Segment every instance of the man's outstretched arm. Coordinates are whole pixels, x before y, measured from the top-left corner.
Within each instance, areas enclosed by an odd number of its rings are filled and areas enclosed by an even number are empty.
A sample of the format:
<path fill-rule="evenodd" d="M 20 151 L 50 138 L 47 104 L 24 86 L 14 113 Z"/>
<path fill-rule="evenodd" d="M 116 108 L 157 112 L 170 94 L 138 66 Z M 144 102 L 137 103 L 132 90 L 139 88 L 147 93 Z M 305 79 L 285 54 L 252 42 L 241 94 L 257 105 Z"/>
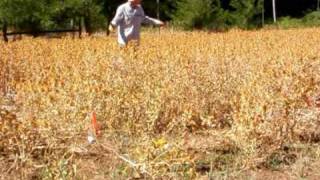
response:
<path fill-rule="evenodd" d="M 164 26 L 165 25 L 164 22 L 161 21 L 161 20 L 149 17 L 150 16 L 145 16 L 143 22 L 143 23 L 147 24 L 151 24 L 160 26 Z"/>

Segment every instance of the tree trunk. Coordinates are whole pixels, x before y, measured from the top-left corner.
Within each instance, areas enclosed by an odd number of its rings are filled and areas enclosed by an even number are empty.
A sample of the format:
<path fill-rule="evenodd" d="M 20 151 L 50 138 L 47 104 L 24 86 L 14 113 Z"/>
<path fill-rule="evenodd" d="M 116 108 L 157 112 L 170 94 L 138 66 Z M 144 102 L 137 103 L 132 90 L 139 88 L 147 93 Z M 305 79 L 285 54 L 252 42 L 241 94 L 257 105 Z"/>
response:
<path fill-rule="evenodd" d="M 79 38 L 81 38 L 82 34 L 82 17 L 79 17 L 78 25 L 79 31 Z"/>
<path fill-rule="evenodd" d="M 2 32 L 3 34 L 3 38 L 5 42 L 8 42 L 7 33 L 7 23 L 5 22 L 3 26 Z"/>
<path fill-rule="evenodd" d="M 84 23 L 86 34 L 87 32 L 89 36 L 90 35 L 93 33 L 92 23 L 90 17 L 88 16 L 89 17 L 84 17 Z"/>
<path fill-rule="evenodd" d="M 263 0 L 262 5 L 262 27 L 264 27 L 265 21 L 265 13 L 264 0 Z"/>
<path fill-rule="evenodd" d="M 75 38 L 76 34 L 75 22 L 74 18 L 72 18 L 70 23 L 71 25 L 72 30 L 74 30 L 74 32 L 72 32 L 72 34 L 73 40 Z"/>
<path fill-rule="evenodd" d="M 276 15 L 276 4 L 275 0 L 272 0 L 273 14 L 273 18 L 275 24 L 277 20 Z"/>
<path fill-rule="evenodd" d="M 157 0 L 157 18 L 160 19 L 160 0 Z"/>
<path fill-rule="evenodd" d="M 110 34 L 109 28 L 110 24 L 109 20 L 108 19 L 107 26 L 107 33 L 106 31 L 108 37 Z"/>
<path fill-rule="evenodd" d="M 160 19 L 160 0 L 157 0 L 157 19 Z M 160 27 L 158 27 L 158 31 L 160 35 Z"/>

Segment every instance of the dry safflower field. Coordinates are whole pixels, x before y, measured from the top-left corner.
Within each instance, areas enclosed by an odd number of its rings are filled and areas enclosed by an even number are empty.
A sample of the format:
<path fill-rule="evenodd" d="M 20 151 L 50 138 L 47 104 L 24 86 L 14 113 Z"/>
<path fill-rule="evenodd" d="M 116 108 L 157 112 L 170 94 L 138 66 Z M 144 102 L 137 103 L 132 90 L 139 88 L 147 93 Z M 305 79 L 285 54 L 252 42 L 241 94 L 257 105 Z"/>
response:
<path fill-rule="evenodd" d="M 85 37 L 81 39 L 74 39 L 67 37 L 59 39 L 33 38 L 26 37 L 19 41 L 0 42 L 0 179 L 258 179 L 320 179 L 320 28 L 308 28 L 306 29 L 245 31 L 235 29 L 225 33 L 193 32 L 185 32 L 165 30 L 159 32 L 144 32 L 140 46 L 120 49 L 114 36 L 106 37 Z"/>

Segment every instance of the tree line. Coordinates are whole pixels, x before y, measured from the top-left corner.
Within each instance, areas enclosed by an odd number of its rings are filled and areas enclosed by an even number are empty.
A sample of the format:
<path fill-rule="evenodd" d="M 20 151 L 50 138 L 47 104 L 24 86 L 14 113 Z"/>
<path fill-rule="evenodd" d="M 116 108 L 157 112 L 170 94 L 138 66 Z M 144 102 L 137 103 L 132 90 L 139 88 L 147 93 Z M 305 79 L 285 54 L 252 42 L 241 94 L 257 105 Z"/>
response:
<path fill-rule="evenodd" d="M 159 5 L 156 0 L 143 0 L 143 6 L 147 14 L 156 17 L 158 14 L 164 20 L 175 26 L 179 26 L 188 29 L 198 28 L 217 29 L 227 29 L 231 27 L 250 28 L 257 28 L 277 20 L 275 15 L 279 15 L 287 18 L 302 18 L 307 17 L 307 21 L 320 25 L 319 0 L 222 0 L 159 0 Z M 35 32 L 42 30 L 59 29 L 66 29 L 83 24 L 89 33 L 99 30 L 104 29 L 115 13 L 117 6 L 127 0 L 25 0 L 0 0 L 0 27 L 5 26 L 15 30 Z"/>

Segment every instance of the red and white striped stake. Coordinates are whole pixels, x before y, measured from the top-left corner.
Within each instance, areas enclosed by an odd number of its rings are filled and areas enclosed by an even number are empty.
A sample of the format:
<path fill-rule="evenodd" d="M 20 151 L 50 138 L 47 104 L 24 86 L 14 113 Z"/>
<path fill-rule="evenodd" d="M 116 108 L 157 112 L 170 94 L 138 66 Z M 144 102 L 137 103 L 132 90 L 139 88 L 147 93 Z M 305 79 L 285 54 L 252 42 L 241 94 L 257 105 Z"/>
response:
<path fill-rule="evenodd" d="M 88 140 L 89 144 L 94 144 L 92 143 L 96 142 L 96 138 L 101 135 L 100 127 L 97 121 L 97 116 L 95 111 L 94 110 L 91 114 L 91 127 L 89 128 L 88 135 Z"/>
<path fill-rule="evenodd" d="M 96 136 L 100 136 L 101 131 L 100 133 L 100 127 L 98 123 L 97 122 L 97 116 L 95 111 L 93 111 L 92 113 L 92 117 L 91 124 L 92 122 L 92 127 Z"/>

